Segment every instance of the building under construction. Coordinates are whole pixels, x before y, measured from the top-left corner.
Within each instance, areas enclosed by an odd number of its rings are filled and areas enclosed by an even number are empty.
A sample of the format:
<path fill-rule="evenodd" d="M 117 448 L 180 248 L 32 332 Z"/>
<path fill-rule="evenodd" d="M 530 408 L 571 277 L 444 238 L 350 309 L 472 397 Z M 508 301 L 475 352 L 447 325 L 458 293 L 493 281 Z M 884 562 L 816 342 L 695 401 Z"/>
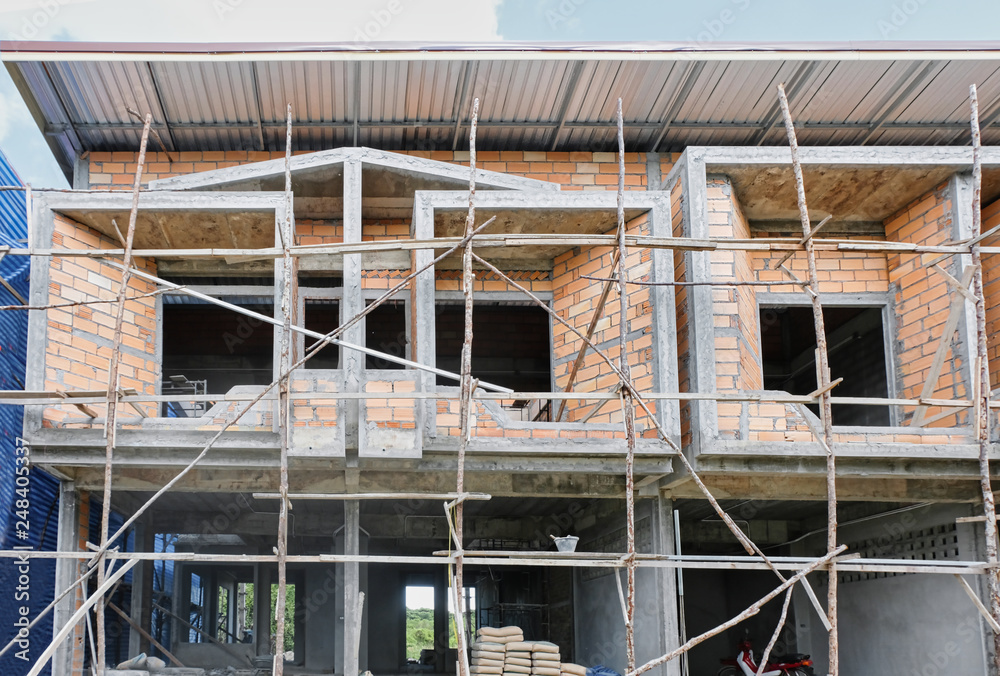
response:
<path fill-rule="evenodd" d="M 73 189 L 27 191 L 28 241 L 7 256 L 32 256 L 26 390 L 0 393 L 24 406 L 25 454 L 61 480 L 58 531 L 57 561 L 52 645 L 33 645 L 34 668 L 65 676 L 146 653 L 163 657 L 170 669 L 300 674 L 466 674 L 477 628 L 517 626 L 526 640 L 555 643 L 563 662 L 668 676 L 714 674 L 748 631 L 758 651 L 811 654 L 820 675 L 996 674 L 997 552 L 990 468 L 999 434 L 990 395 L 1000 379 L 1000 151 L 1000 46 L 769 46 L 697 51 L 663 44 L 455 48 L 400 44 L 370 52 L 353 46 L 186 46 L 3 42 L 2 57 Z M 433 598 L 432 635 L 409 657 L 407 596 Z M 576 552 L 556 552 L 551 537 L 578 536 Z"/>

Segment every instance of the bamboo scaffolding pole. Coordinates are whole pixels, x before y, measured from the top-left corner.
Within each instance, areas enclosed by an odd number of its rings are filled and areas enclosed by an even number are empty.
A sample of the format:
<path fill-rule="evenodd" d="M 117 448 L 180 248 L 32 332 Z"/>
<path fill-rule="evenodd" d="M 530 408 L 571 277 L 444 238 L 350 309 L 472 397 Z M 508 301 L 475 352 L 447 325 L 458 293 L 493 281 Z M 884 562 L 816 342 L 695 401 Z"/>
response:
<path fill-rule="evenodd" d="M 464 338 L 461 352 L 460 434 L 457 464 L 456 493 L 465 493 L 465 459 L 471 435 L 471 419 L 473 407 L 472 394 L 475 388 L 472 373 L 473 315 L 474 300 L 473 293 L 474 272 L 472 266 L 473 257 L 472 242 L 475 220 L 476 170 L 476 135 L 480 100 L 476 97 L 473 102 L 470 123 L 470 170 L 468 210 L 465 227 L 466 244 L 462 254 L 463 269 L 462 278 L 464 302 Z M 469 676 L 467 656 L 464 605 L 464 501 L 455 505 L 455 518 L 454 527 L 456 548 L 454 585 L 457 644 L 459 655 L 458 668 L 459 676 Z"/>
<path fill-rule="evenodd" d="M 465 550 L 465 565 L 491 566 L 580 567 L 610 569 L 624 569 L 628 554 L 559 553 L 543 550 L 531 551 Z M 838 571 L 847 572 L 926 574 L 984 574 L 992 568 L 983 562 L 954 560 L 947 563 L 941 560 L 873 559 L 837 557 Z M 636 553 L 637 568 L 689 569 L 770 571 L 772 567 L 755 556 L 655 555 Z M 290 564 L 313 563 L 379 563 L 397 565 L 429 564 L 446 566 L 454 563 L 454 551 L 439 551 L 430 556 L 342 554 L 288 555 L 287 560 Z M 108 561 L 168 561 L 188 563 L 223 563 L 236 565 L 277 562 L 277 554 L 217 554 L 130 552 L 107 553 Z M 773 557 L 770 564 L 782 571 L 798 571 L 812 564 L 816 557 Z M 86 554 L 81 552 L 38 552 L 36 559 L 57 559 L 86 560 Z M 0 558 L 12 558 L 11 552 L 0 550 Z"/>
<path fill-rule="evenodd" d="M 804 579 L 806 575 L 825 563 L 832 563 L 832 558 L 847 548 L 843 546 L 832 552 L 828 553 L 813 564 L 797 573 L 735 617 L 698 636 L 691 639 L 678 648 L 658 658 L 651 660 L 635 670 L 630 671 L 624 676 L 638 676 L 687 652 L 692 648 L 704 641 L 732 627 L 757 614 L 765 604 L 800 581 Z"/>
<path fill-rule="evenodd" d="M 635 523 L 634 467 L 636 444 L 633 395 L 633 389 L 627 347 L 629 321 L 627 314 L 626 262 L 627 252 L 624 242 L 625 233 L 624 182 L 625 167 L 624 156 L 625 151 L 623 126 L 622 99 L 618 98 L 617 105 L 618 176 L 617 199 L 617 234 L 618 238 L 617 275 L 617 284 L 619 312 L 619 375 L 621 382 L 621 402 L 626 441 L 626 454 L 625 481 L 627 566 L 626 662 L 628 671 L 635 670 L 634 624 L 635 608 Z"/>
<path fill-rule="evenodd" d="M 781 394 L 771 391 L 703 392 L 644 392 L 643 397 L 648 400 L 681 401 L 720 401 L 798 404 L 818 404 L 819 396 Z M 92 391 L 42 392 L 7 390 L 0 392 L 0 403 L 25 406 L 44 406 L 56 404 L 107 404 L 105 396 Z M 621 397 L 617 390 L 608 391 L 494 392 L 476 392 L 472 395 L 475 400 L 502 401 L 525 399 L 550 399 L 576 401 L 617 401 Z M 412 399 L 459 400 L 459 392 L 370 393 L 366 392 L 308 393 L 289 393 L 291 401 L 312 401 L 316 402 L 353 399 Z M 955 399 L 831 396 L 832 404 L 922 406 L 949 408 L 974 408 L 976 404 L 972 399 Z M 120 403 L 167 402 L 228 402 L 257 401 L 255 394 L 190 395 L 157 395 L 129 394 L 135 390 L 124 389 L 125 394 L 119 398 Z M 990 409 L 1000 409 L 1000 401 L 990 401 Z M 276 401 L 276 396 L 264 397 L 262 401 Z M 94 423 L 99 423 L 104 419 L 96 416 Z"/>
<path fill-rule="evenodd" d="M 134 180 L 127 233 L 124 240 L 123 269 L 118 293 L 115 319 L 108 373 L 107 404 L 107 415 L 105 425 L 106 449 L 101 520 L 101 547 L 107 549 L 111 506 L 113 460 L 117 428 L 116 419 L 120 393 L 119 380 L 119 369 L 126 297 L 132 269 L 132 248 L 134 240 L 145 157 L 152 117 L 151 112 L 145 115 Z M 106 642 L 104 616 L 104 598 L 99 598 L 95 606 L 95 613 L 97 641 L 97 674 L 104 674 L 105 666 Z M 101 586 L 106 577 L 102 560 L 97 559 L 97 585 Z"/>
<path fill-rule="evenodd" d="M 814 326 L 817 348 L 817 386 L 821 392 L 820 415 L 823 427 L 822 442 L 826 450 L 827 466 L 827 549 L 830 553 L 837 549 L 837 507 L 835 455 L 832 450 L 833 441 L 831 396 L 828 387 L 830 380 L 830 372 L 822 305 L 818 296 L 819 288 L 815 251 L 806 199 L 802 169 L 798 156 L 798 145 L 795 130 L 783 84 L 778 84 L 778 95 L 786 132 L 788 138 L 796 184 L 798 206 L 803 233 L 808 270 L 808 284 L 811 291 Z M 829 676 L 839 676 L 839 656 L 836 565 L 832 563 L 828 575 L 827 608 L 829 624 Z"/>
<path fill-rule="evenodd" d="M 292 371 L 290 353 L 292 280 L 295 275 L 289 248 L 294 241 L 294 232 L 292 224 L 292 181 L 290 164 L 291 160 L 292 128 L 292 105 L 288 102 L 287 109 L 285 168 L 285 222 L 278 228 L 283 251 L 281 308 L 282 318 L 279 374 L 278 429 L 280 441 L 280 458 L 279 483 L 280 501 L 277 538 L 278 578 L 275 610 L 276 628 L 276 645 L 272 673 L 276 676 L 283 676 L 284 667 L 285 614 L 287 595 L 287 560 L 289 499 L 288 455 L 290 439 L 290 427 L 289 376 Z"/>
<path fill-rule="evenodd" d="M 755 676 L 761 676 L 764 672 L 771 653 L 775 645 L 786 622 L 788 610 L 794 588 L 792 584 L 785 593 L 785 597 L 776 627 L 764 651 L 761 656 L 757 671 Z"/>
<path fill-rule="evenodd" d="M 977 372 L 974 376 L 977 395 L 977 408 L 973 423 L 979 447 L 980 482 L 984 509 L 984 528 L 986 561 L 992 567 L 987 576 L 990 612 L 995 622 L 1000 623 L 1000 574 L 994 567 L 998 561 L 996 509 L 992 487 L 989 458 L 990 452 L 989 404 L 990 394 L 990 381 L 984 288 L 980 247 L 977 242 L 971 246 L 971 265 L 973 272 L 973 293 L 975 297 L 975 315 L 977 339 Z M 973 239 L 979 236 L 982 230 L 981 198 L 982 184 L 982 151 L 979 120 L 978 96 L 976 86 L 972 84 L 969 91 L 970 101 L 970 121 L 973 151 L 972 230 Z M 993 654 L 995 668 L 1000 670 L 1000 634 L 995 633 Z"/>
<path fill-rule="evenodd" d="M 797 238 L 672 238 L 643 235 L 626 235 L 626 248 L 666 249 L 684 251 L 742 251 L 777 252 L 800 251 Z M 428 239 L 401 238 L 397 240 L 291 246 L 290 250 L 293 257 L 323 256 L 448 248 L 463 240 L 459 236 Z M 816 251 L 880 252 L 922 256 L 933 254 L 958 255 L 969 254 L 971 249 L 967 244 L 949 244 L 927 245 L 879 240 L 852 240 L 815 238 L 811 240 Z M 616 236 L 605 234 L 580 235 L 576 234 L 482 234 L 474 240 L 474 247 L 590 246 L 616 247 Z M 280 248 L 225 248 L 212 247 L 193 249 L 134 249 L 132 255 L 166 259 L 230 259 L 263 260 L 277 259 L 283 255 Z M 121 258 L 124 249 L 75 249 L 53 248 L 39 249 L 32 252 L 25 248 L 9 249 L 8 255 L 20 256 L 35 255 L 52 257 Z M 1000 246 L 979 247 L 982 254 L 1000 253 Z"/>

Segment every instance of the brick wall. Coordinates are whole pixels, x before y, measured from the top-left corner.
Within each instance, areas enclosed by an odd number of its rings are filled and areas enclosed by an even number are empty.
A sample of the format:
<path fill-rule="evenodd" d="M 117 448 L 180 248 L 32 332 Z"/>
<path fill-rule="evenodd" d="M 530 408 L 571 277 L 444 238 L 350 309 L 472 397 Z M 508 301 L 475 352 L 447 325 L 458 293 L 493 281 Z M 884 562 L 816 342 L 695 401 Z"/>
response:
<path fill-rule="evenodd" d="M 581 333 L 585 333 L 591 321 L 605 282 L 591 280 L 585 277 L 609 278 L 614 276 L 612 247 L 576 247 L 557 257 L 553 272 L 553 309 Z M 653 390 L 652 318 L 649 308 L 650 298 L 649 287 L 628 286 L 626 299 L 629 336 L 627 343 L 628 357 L 633 383 L 639 391 Z M 577 392 L 610 391 L 620 382 L 618 376 L 598 354 L 588 349 L 572 387 Z M 614 284 L 591 341 L 617 363 L 619 356 L 619 298 Z M 582 341 L 563 324 L 553 324 L 554 373 L 558 389 L 564 389 Z M 629 250 L 625 264 L 630 281 L 649 281 L 651 262 L 649 250 Z M 590 401 L 569 401 L 563 419 L 572 423 L 586 416 L 596 402 Z M 609 401 L 590 420 L 594 422 L 611 423 L 621 422 L 621 408 L 615 401 Z M 644 214 L 625 224 L 628 234 L 649 235 L 648 218 Z M 643 416 L 637 416 L 637 427 L 651 427 Z M 655 411 L 655 406 L 650 402 L 650 408 Z"/>
<path fill-rule="evenodd" d="M 1000 254 L 983 254 L 981 258 L 983 273 L 984 292 L 986 300 L 986 324 L 988 355 L 990 366 L 990 380 L 992 388 L 1000 387 Z M 1000 199 L 982 209 L 982 231 L 985 232 L 1000 224 Z M 997 237 L 992 237 L 982 243 L 983 245 L 997 246 Z"/>
<path fill-rule="evenodd" d="M 110 303 L 46 309 L 46 333 L 45 390 L 106 390 L 116 309 L 116 303 Z M 144 394 L 155 394 L 160 371 L 155 355 L 156 339 L 155 297 L 126 301 L 119 371 L 121 387 L 135 389 Z M 48 304 L 116 299 L 121 272 L 96 258 L 52 256 L 49 262 Z M 120 244 L 84 225 L 57 214 L 54 222 L 53 247 L 73 249 L 120 248 Z M 88 425 L 90 419 L 75 407 L 62 406 L 45 409 L 42 423 L 47 426 Z M 142 295 L 156 290 L 154 285 L 133 277 L 129 285 L 128 296 Z M 135 258 L 137 268 L 155 274 L 155 262 L 146 258 Z M 118 415 L 135 417 L 132 407 L 121 406 Z M 155 404 L 141 404 L 149 415 L 155 415 Z M 101 405 L 94 408 L 102 416 L 106 411 Z"/>
<path fill-rule="evenodd" d="M 755 287 L 743 286 L 712 286 L 712 292 L 715 335 L 716 388 L 720 393 L 762 389 L 762 375 L 758 340 L 759 330 Z M 724 178 L 711 178 L 707 186 L 707 209 L 709 236 L 745 239 L 750 237 L 749 225 L 729 180 Z M 751 254 L 745 251 L 712 251 L 709 256 L 713 281 L 750 281 L 754 276 Z M 723 438 L 741 438 L 740 422 L 743 404 L 731 402 L 718 402 L 719 433 Z"/>
<path fill-rule="evenodd" d="M 923 266 L 920 256 L 893 254 L 888 256 L 890 279 L 895 296 L 897 385 L 899 397 L 920 398 L 948 318 L 950 304 L 953 296 L 943 275 Z M 885 221 L 887 240 L 929 245 L 943 244 L 952 238 L 951 197 L 945 183 Z M 967 368 L 958 349 L 958 332 L 945 338 L 951 345 L 932 396 L 944 399 L 959 399 L 967 396 L 964 372 Z M 946 427 L 967 424 L 967 411 L 932 422 L 931 426 Z M 940 265 L 957 278 L 957 259 L 951 258 Z M 914 407 L 905 407 L 903 413 L 903 424 L 907 424 L 914 411 Z M 931 417 L 943 410 L 930 407 L 924 414 Z"/>

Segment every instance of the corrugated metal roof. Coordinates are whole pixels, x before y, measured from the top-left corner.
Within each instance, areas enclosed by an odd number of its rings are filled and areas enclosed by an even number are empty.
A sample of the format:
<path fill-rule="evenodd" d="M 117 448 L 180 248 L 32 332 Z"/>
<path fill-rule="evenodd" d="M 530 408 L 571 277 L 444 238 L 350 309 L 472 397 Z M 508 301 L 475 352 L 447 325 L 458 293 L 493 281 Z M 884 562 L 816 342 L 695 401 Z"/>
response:
<path fill-rule="evenodd" d="M 992 126 L 1000 114 L 1000 43 L 715 45 L 707 50 L 662 43 L 567 45 L 377 45 L 169 45 L 0 42 L 4 60 L 67 175 L 76 156 L 84 151 L 135 150 L 141 125 L 126 112 L 127 107 L 150 112 L 168 150 L 266 150 L 284 147 L 284 105 L 292 101 L 295 118 L 294 146 L 304 151 L 358 145 L 394 150 L 465 148 L 471 99 L 481 98 L 479 149 L 614 150 L 615 99 L 624 98 L 626 149 L 633 151 L 672 151 L 691 145 L 784 144 L 774 87 L 785 81 L 804 145 L 936 145 L 968 142 L 968 85 L 979 86 L 984 144 L 1000 143 L 1000 130 Z"/>

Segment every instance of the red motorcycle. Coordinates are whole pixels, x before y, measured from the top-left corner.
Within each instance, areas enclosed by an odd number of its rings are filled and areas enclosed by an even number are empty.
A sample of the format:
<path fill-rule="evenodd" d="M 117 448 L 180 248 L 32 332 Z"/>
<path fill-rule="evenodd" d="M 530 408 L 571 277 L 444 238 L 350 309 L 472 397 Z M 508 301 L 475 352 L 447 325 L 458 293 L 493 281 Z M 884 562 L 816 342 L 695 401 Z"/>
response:
<path fill-rule="evenodd" d="M 771 655 L 761 676 L 814 676 L 813 663 L 809 655 L 797 654 L 790 654 L 782 656 Z M 720 660 L 723 665 L 716 676 L 757 676 L 759 655 L 753 653 L 751 641 L 745 637 L 739 644 L 737 658 L 724 658 Z"/>

